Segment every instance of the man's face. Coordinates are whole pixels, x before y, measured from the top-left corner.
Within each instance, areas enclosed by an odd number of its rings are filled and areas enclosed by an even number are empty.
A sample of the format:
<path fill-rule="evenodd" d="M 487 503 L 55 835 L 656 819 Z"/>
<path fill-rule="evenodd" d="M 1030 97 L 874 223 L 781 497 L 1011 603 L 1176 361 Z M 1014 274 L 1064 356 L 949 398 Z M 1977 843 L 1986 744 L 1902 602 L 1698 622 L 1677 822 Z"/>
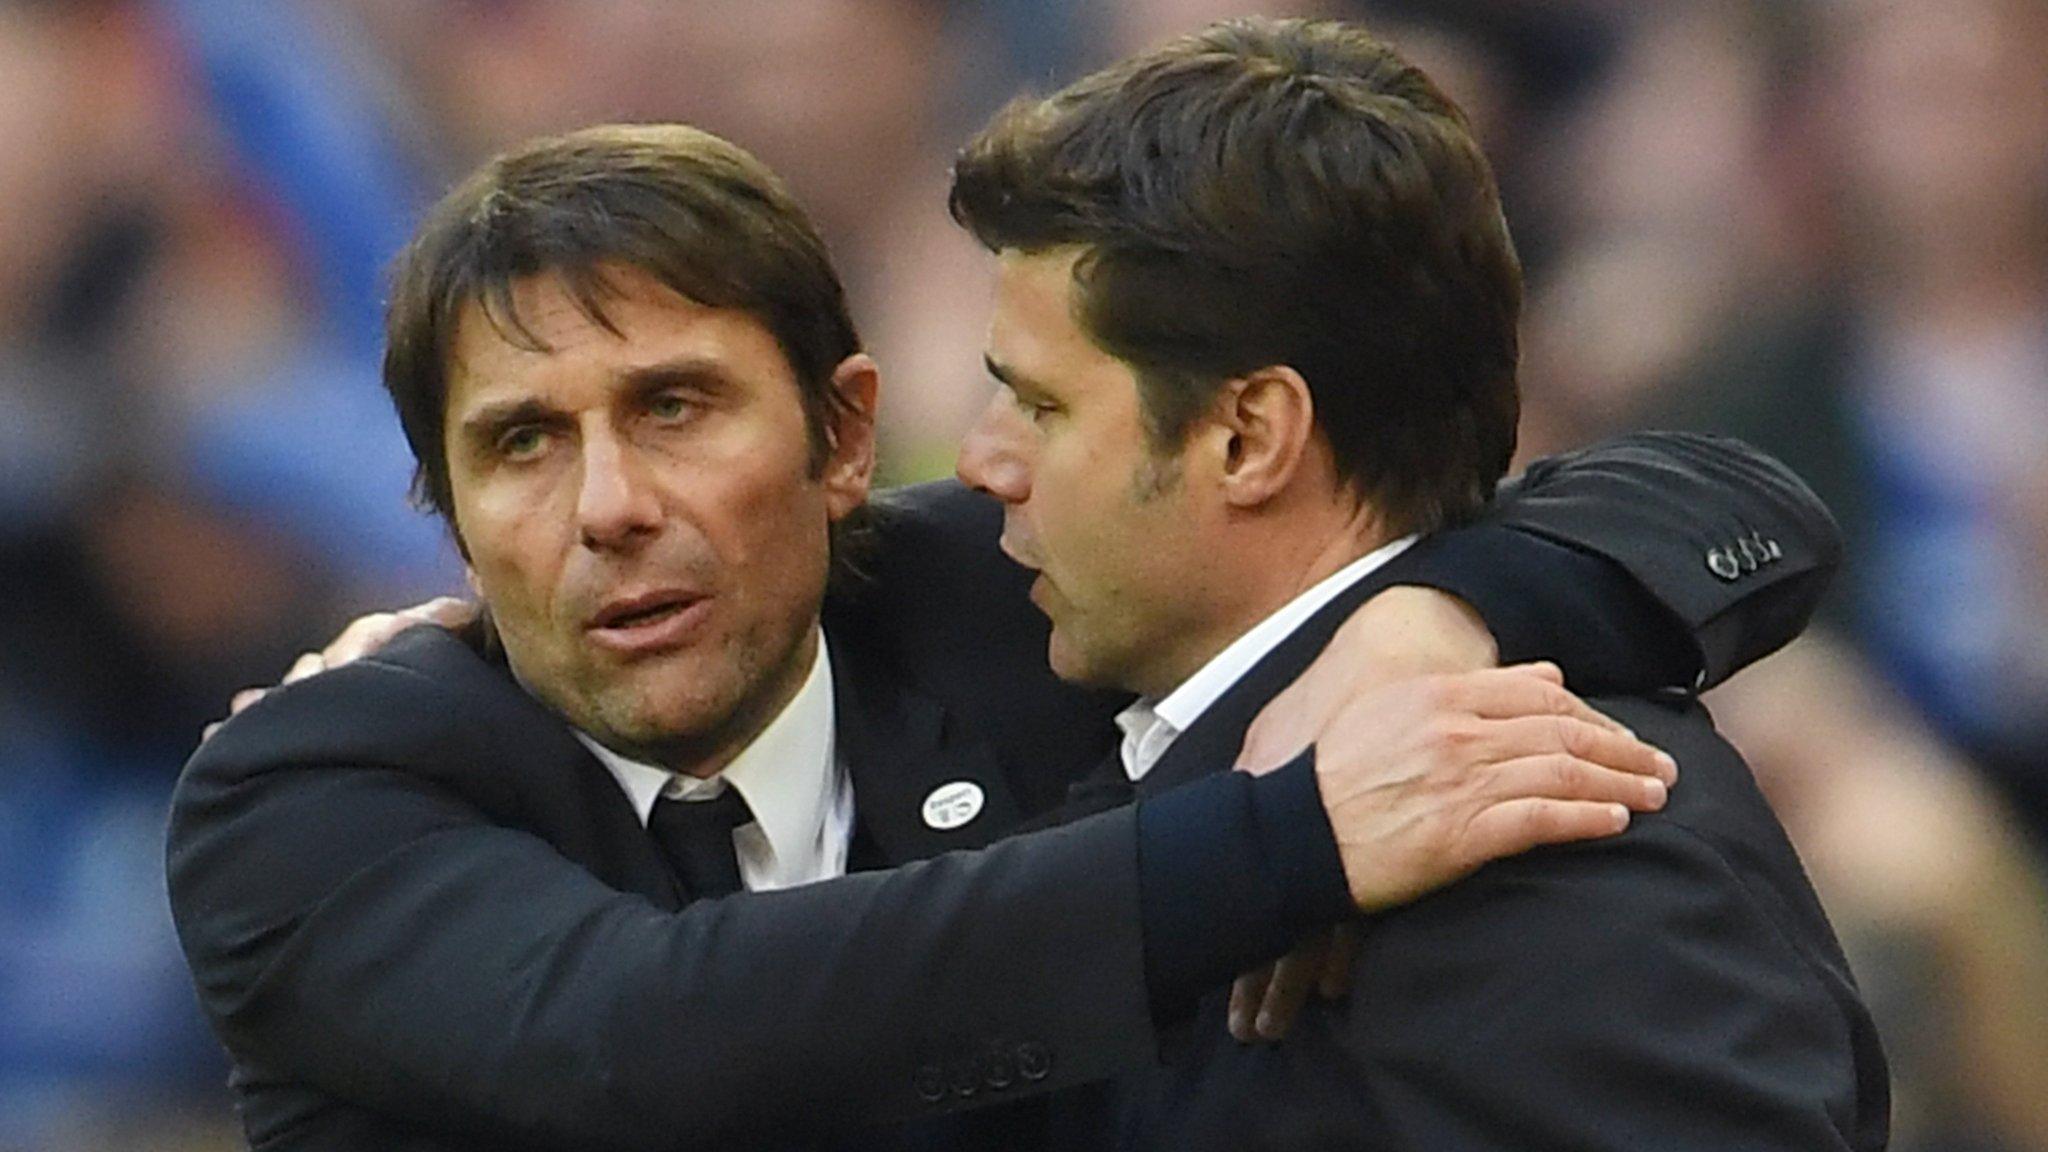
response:
<path fill-rule="evenodd" d="M 1205 586 L 1211 580 L 1199 548 L 1214 514 L 1191 492 L 1188 453 L 1156 454 L 1147 440 L 1134 370 L 1094 345 L 1074 318 L 1072 272 L 1077 253 L 1070 250 L 1034 255 L 1006 252 L 999 256 L 994 309 L 986 348 L 990 370 L 1003 386 L 963 443 L 957 468 L 962 479 L 1005 503 L 1004 552 L 1039 573 L 1030 596 L 1053 624 L 1049 655 L 1054 672 L 1071 681 L 1155 694 L 1166 693 L 1210 655 L 1213 623 L 1204 619 Z"/>
<path fill-rule="evenodd" d="M 478 592 L 491 610 L 511 665 L 530 690 L 592 736 L 627 755 L 704 773 L 719 768 L 796 693 L 815 651 L 815 623 L 828 571 L 828 525 L 865 499 L 871 439 L 843 428 L 823 468 L 813 470 L 805 418 L 793 372 L 771 332 L 747 313 L 701 306 L 633 270 L 612 269 L 620 295 L 606 307 L 617 335 L 592 322 L 553 275 L 516 284 L 519 314 L 550 350 L 536 353 L 506 341 L 475 304 L 462 317 L 450 366 L 445 441 L 455 517 Z M 856 356 L 840 367 L 863 406 L 873 405 L 872 365 Z"/>

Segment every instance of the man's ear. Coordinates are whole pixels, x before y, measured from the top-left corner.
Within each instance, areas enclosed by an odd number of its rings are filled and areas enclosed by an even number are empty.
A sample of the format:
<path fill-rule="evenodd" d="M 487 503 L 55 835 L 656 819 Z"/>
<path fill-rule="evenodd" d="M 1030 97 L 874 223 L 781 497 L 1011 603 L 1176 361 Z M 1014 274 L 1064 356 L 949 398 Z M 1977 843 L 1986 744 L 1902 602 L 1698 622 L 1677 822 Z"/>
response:
<path fill-rule="evenodd" d="M 819 473 L 826 492 L 829 514 L 835 522 L 865 503 L 871 487 L 876 460 L 876 425 L 880 383 L 879 370 L 872 358 L 863 352 L 846 357 L 834 370 L 830 386 L 839 399 L 826 410 L 827 449 Z"/>
<path fill-rule="evenodd" d="M 1225 437 L 1218 479 L 1228 503 L 1241 508 L 1257 507 L 1277 497 L 1294 481 L 1309 454 L 1314 435 L 1314 405 L 1305 379 L 1295 369 L 1282 365 L 1263 368 L 1226 382 L 1218 395 L 1211 419 Z"/>

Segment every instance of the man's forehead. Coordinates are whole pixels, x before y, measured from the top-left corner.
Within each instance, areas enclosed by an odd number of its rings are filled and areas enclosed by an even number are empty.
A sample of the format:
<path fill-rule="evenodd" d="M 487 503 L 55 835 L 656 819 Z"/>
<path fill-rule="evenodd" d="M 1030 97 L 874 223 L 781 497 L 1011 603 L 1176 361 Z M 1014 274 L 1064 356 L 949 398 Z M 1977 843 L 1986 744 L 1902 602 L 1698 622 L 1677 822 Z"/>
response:
<path fill-rule="evenodd" d="M 758 319 L 741 310 L 712 307 L 678 293 L 643 272 L 608 272 L 597 291 L 580 296 L 564 276 L 548 273 L 515 281 L 502 299 L 472 298 L 459 311 L 448 364 L 451 389 L 472 392 L 484 384 L 530 381 L 536 372 L 591 371 L 617 376 L 682 358 L 731 363 L 738 367 L 787 369 L 778 341 Z"/>
<path fill-rule="evenodd" d="M 636 270 L 607 268 L 593 272 L 581 291 L 565 274 L 550 272 L 513 280 L 502 293 L 487 290 L 464 300 L 455 318 L 455 337 L 451 344 L 457 364 L 476 356 L 549 356 L 630 343 L 708 315 L 712 310 Z"/>
<path fill-rule="evenodd" d="M 994 303 L 989 332 L 992 353 L 1004 346 L 1038 345 L 1079 335 L 1073 322 L 1072 270 L 1077 254 L 1067 251 L 1031 254 L 1008 249 L 997 257 L 995 269 Z"/>

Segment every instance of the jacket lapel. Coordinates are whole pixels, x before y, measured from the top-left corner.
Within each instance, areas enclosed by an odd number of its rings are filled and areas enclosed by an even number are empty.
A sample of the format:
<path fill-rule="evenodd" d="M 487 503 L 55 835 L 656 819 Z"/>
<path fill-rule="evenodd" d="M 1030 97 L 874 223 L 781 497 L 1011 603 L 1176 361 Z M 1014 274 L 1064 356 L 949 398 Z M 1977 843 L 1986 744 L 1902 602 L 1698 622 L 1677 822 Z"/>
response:
<path fill-rule="evenodd" d="M 1022 813 L 991 748 L 956 731 L 940 704 L 879 670 L 862 669 L 835 647 L 833 659 L 837 740 L 853 785 L 858 824 L 851 866 L 855 870 L 888 866 L 953 850 L 983 847 L 1016 828 Z"/>
<path fill-rule="evenodd" d="M 567 722 L 526 693 L 513 678 L 497 645 L 481 642 L 473 631 L 453 637 L 441 629 L 417 628 L 401 639 L 436 678 L 500 700 L 505 710 L 501 721 L 519 733 L 519 761 L 494 765 L 495 780 L 477 782 L 484 795 L 500 780 L 511 788 L 506 822 L 539 836 L 612 888 L 644 896 L 668 911 L 681 907 L 681 891 L 618 781 L 574 736 Z"/>

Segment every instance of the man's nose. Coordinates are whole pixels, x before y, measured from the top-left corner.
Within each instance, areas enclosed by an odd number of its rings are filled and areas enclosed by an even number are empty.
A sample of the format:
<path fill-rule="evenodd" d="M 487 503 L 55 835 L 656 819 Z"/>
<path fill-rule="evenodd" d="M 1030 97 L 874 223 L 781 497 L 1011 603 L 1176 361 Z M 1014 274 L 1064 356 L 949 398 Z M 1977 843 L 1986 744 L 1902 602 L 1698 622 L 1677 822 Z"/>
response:
<path fill-rule="evenodd" d="M 658 494 L 632 448 L 606 432 L 583 437 L 582 478 L 577 507 L 578 524 L 585 546 L 595 551 L 610 551 L 631 546 L 660 529 L 662 510 Z"/>
<path fill-rule="evenodd" d="M 1031 486 L 1030 464 L 1024 448 L 1024 438 L 1029 432 L 1022 427 L 1023 417 L 1003 392 L 999 391 L 963 439 L 956 465 L 956 473 L 961 481 L 1006 503 L 1021 503 L 1029 497 Z"/>

